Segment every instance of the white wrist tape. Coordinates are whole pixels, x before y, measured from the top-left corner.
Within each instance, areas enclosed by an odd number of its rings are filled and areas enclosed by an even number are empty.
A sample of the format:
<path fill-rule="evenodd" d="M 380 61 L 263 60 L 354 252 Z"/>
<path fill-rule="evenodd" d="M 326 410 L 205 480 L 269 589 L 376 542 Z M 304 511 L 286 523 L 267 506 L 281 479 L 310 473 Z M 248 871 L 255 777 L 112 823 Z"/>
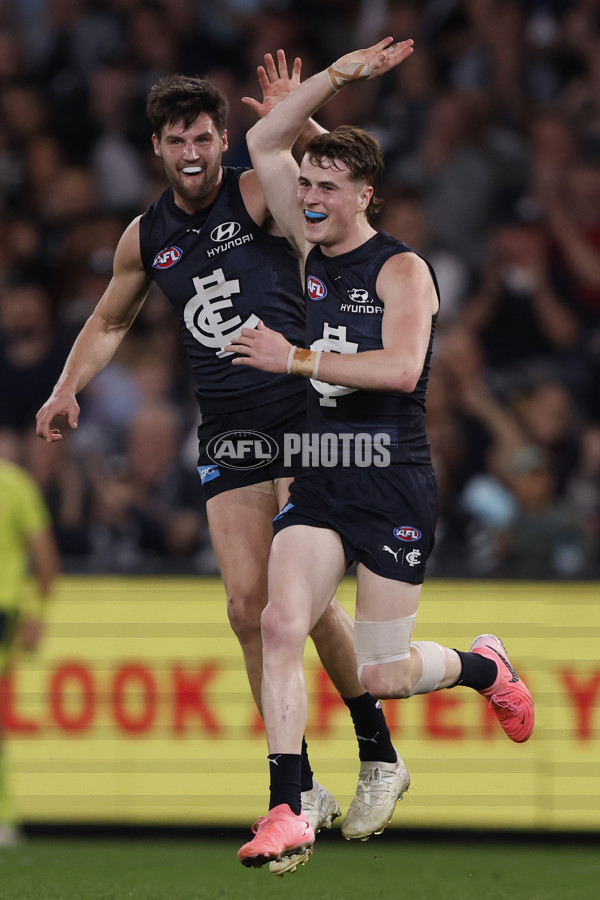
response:
<path fill-rule="evenodd" d="M 291 368 L 295 350 L 297 349 L 293 344 L 289 350 L 286 368 L 287 373 L 290 374 L 291 372 Z"/>

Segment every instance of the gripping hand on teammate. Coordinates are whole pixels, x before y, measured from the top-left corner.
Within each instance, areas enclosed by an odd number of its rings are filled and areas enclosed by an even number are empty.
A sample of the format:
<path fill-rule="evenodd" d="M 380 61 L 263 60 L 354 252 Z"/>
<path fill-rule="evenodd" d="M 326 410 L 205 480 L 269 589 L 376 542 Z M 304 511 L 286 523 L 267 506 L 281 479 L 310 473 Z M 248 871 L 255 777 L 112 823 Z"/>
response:
<path fill-rule="evenodd" d="M 273 373 L 284 373 L 288 371 L 288 360 L 292 346 L 283 335 L 265 326 L 260 320 L 255 329 L 245 328 L 224 349 L 229 352 L 234 352 L 239 355 L 231 361 L 234 366 L 244 365 Z"/>

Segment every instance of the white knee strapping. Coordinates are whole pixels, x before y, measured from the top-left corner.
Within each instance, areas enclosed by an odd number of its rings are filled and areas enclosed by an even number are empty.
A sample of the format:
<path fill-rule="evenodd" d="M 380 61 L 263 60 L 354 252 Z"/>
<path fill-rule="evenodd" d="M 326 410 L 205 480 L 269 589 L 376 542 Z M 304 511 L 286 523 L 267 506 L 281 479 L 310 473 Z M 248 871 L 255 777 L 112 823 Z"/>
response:
<path fill-rule="evenodd" d="M 354 629 L 354 644 L 359 680 L 364 666 L 392 662 L 408 658 L 410 654 L 410 640 L 416 618 L 416 613 L 411 616 L 399 619 L 382 622 L 355 622 Z"/>
<path fill-rule="evenodd" d="M 432 692 L 437 689 L 445 674 L 445 661 L 444 648 L 440 645 L 434 642 L 426 641 L 414 641 L 411 646 L 415 648 L 421 656 L 423 661 L 423 670 L 421 676 L 408 695 L 424 694 Z"/>

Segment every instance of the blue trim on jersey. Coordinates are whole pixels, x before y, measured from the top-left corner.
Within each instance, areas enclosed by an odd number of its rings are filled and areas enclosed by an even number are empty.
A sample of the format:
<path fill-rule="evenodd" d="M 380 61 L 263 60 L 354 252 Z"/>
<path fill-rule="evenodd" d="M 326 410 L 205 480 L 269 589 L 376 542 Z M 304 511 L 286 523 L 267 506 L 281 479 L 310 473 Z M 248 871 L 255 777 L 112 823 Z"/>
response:
<path fill-rule="evenodd" d="M 294 508 L 294 504 L 290 502 L 289 502 L 273 520 L 274 522 L 280 519 L 288 512 L 292 509 Z"/>
<path fill-rule="evenodd" d="M 220 477 L 220 472 L 218 466 L 214 465 L 210 465 L 212 466 L 198 467 L 198 471 L 201 479 L 201 483 L 204 484 L 215 479 L 215 478 Z"/>

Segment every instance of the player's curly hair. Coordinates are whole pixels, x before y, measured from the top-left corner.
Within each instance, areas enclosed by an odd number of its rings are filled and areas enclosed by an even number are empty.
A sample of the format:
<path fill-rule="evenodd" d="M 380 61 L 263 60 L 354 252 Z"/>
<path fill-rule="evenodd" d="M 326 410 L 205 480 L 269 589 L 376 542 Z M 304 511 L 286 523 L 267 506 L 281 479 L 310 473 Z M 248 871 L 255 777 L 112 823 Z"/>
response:
<path fill-rule="evenodd" d="M 219 134 L 223 134 L 227 126 L 229 103 L 221 91 L 209 81 L 195 76 L 171 75 L 162 78 L 153 86 L 148 95 L 146 103 L 146 111 L 155 134 L 160 138 L 163 127 L 182 121 L 188 129 L 200 114 L 205 113 L 211 117 Z"/>
<path fill-rule="evenodd" d="M 316 136 L 307 143 L 305 150 L 311 162 L 322 166 L 324 159 L 334 163 L 337 159 L 347 166 L 352 181 L 363 182 L 372 187 L 374 192 L 366 211 L 367 219 L 370 223 L 379 210 L 383 202 L 376 194 L 383 175 L 384 157 L 380 145 L 374 137 L 356 126 L 340 126 L 332 131 Z"/>

